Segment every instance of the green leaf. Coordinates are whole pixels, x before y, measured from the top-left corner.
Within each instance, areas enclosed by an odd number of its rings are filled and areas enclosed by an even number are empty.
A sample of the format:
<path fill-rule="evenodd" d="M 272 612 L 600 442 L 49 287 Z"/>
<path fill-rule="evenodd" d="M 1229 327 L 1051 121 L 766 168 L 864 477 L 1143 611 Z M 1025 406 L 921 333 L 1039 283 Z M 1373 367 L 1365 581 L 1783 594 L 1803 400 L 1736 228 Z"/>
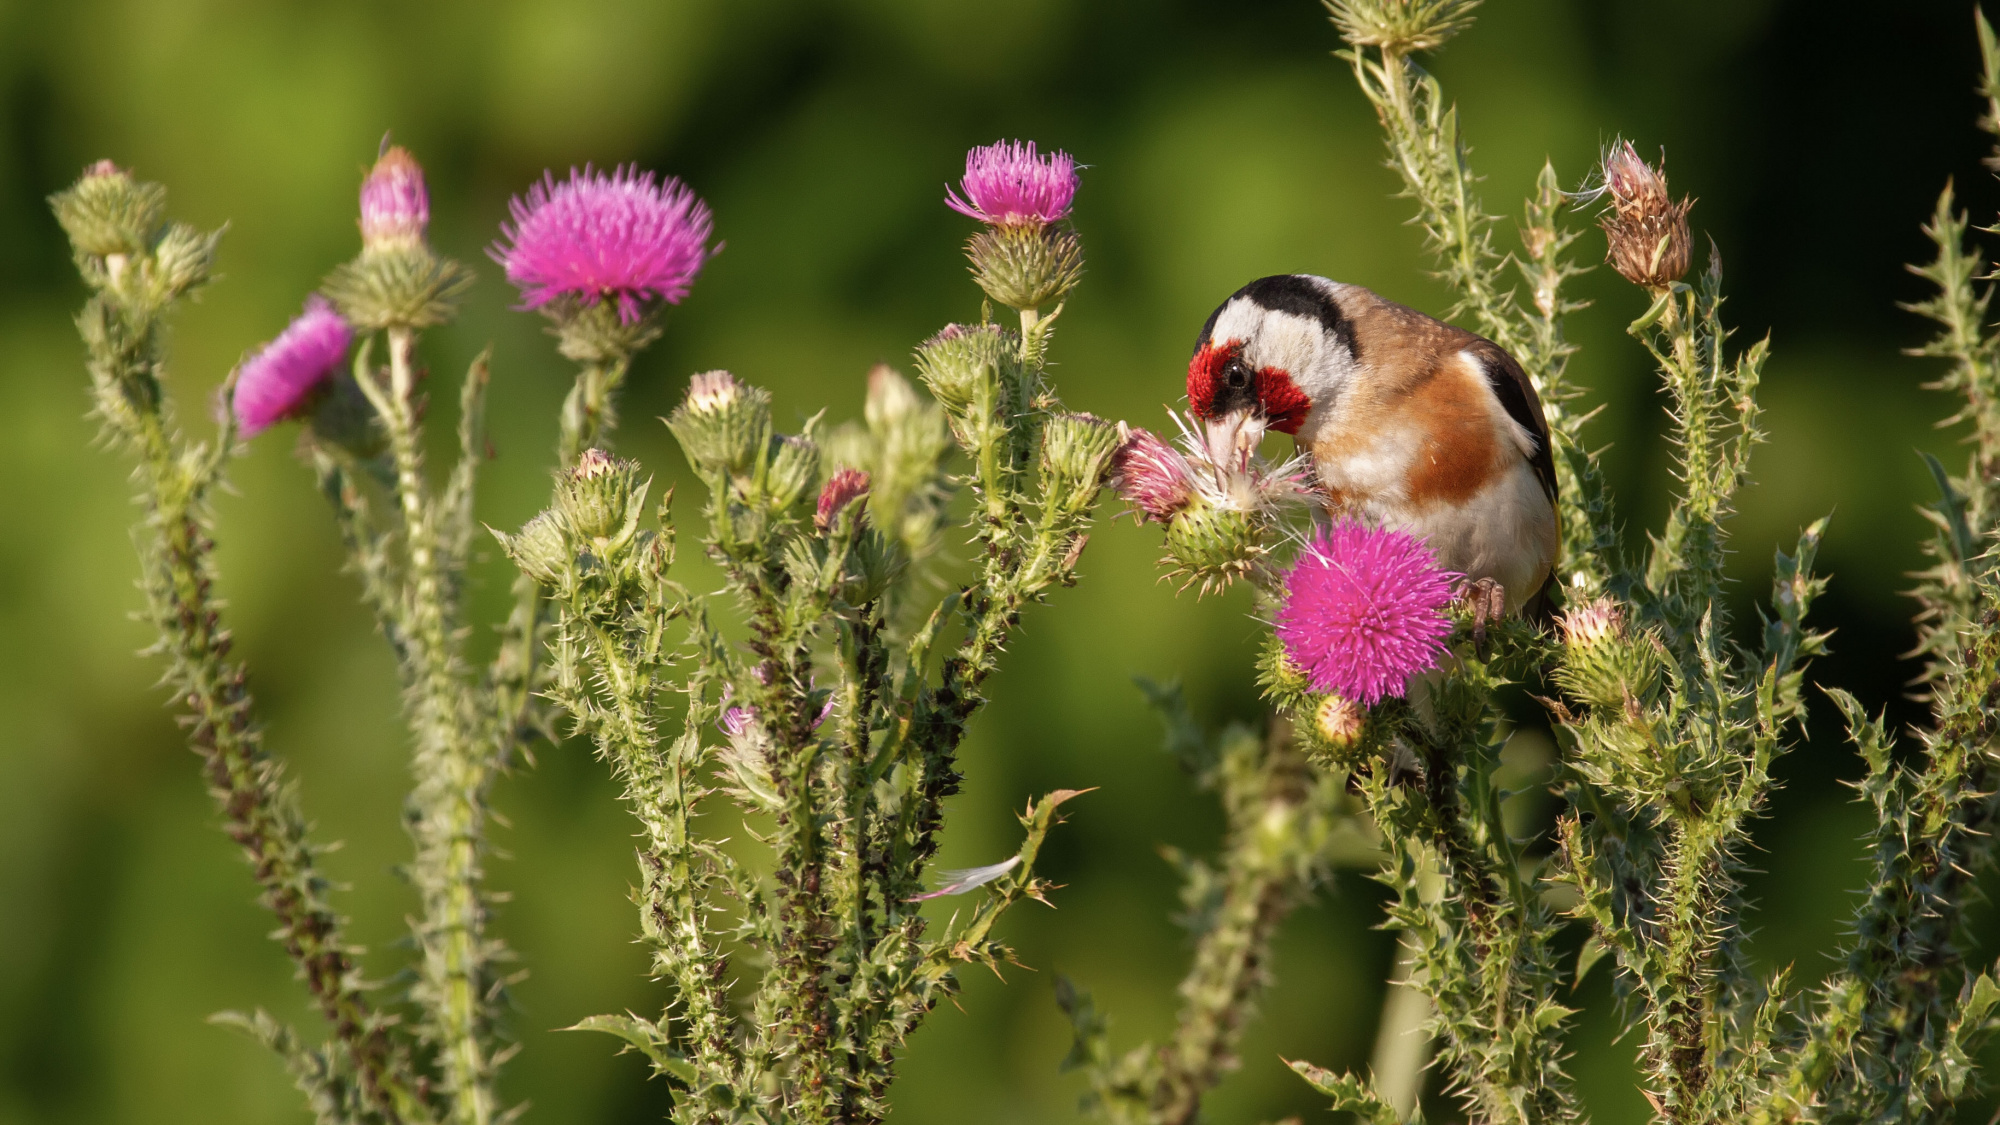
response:
<path fill-rule="evenodd" d="M 1578 955 L 1572 988 L 1579 987 L 1594 967 L 1612 951 L 1611 947 L 1593 934 L 1586 939 Z"/>
<path fill-rule="evenodd" d="M 1285 1060 L 1287 1065 L 1318 1092 L 1332 1099 L 1333 1111 L 1352 1113 L 1371 1125 L 1404 1125 L 1393 1108 L 1368 1084 L 1349 1072 L 1337 1073 L 1304 1061 Z"/>
<path fill-rule="evenodd" d="M 652 1021 L 627 1014 L 591 1016 L 564 1030 L 603 1032 L 619 1038 L 651 1060 L 658 1071 L 672 1083 L 683 1089 L 692 1088 L 696 1074 L 686 1057 L 672 1047 L 665 1033 Z"/>

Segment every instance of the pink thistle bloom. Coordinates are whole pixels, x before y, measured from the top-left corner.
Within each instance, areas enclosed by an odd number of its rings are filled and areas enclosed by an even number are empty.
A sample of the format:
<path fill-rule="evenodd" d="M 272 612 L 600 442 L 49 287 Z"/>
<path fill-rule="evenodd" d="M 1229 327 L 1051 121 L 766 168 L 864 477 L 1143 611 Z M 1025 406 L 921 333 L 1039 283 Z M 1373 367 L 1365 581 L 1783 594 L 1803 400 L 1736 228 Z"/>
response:
<path fill-rule="evenodd" d="M 1073 158 L 1060 150 L 1047 156 L 1038 156 L 1034 142 L 1002 142 L 969 150 L 960 187 L 963 197 L 948 188 L 947 205 L 962 214 L 994 226 L 1041 226 L 1061 220 L 1068 216 L 1079 179 Z"/>
<path fill-rule="evenodd" d="M 524 308 L 534 309 L 567 295 L 589 306 L 604 298 L 616 299 L 621 321 L 630 324 L 641 318 L 643 300 L 655 299 L 676 305 L 687 295 L 695 276 L 711 254 L 712 216 L 707 206 L 677 177 L 661 181 L 628 165 L 608 175 L 585 168 L 559 184 L 551 174 L 509 203 L 513 222 L 502 224 L 503 238 L 488 251 L 523 294 Z"/>
<path fill-rule="evenodd" d="M 360 190 L 360 226 L 364 247 L 373 248 L 394 245 L 414 245 L 423 239 L 430 218 L 428 195 L 422 168 L 405 147 L 393 146 L 383 152 L 365 179 Z"/>
<path fill-rule="evenodd" d="M 1135 510 L 1134 515 L 1166 524 L 1193 501 L 1195 494 L 1193 471 L 1186 457 L 1155 434 L 1142 428 L 1134 428 L 1113 457 L 1112 485 Z"/>
<path fill-rule="evenodd" d="M 745 706 L 734 706 L 725 710 L 719 721 L 719 725 L 723 732 L 732 737 L 741 736 L 755 721 L 755 713 L 752 708 Z"/>
<path fill-rule="evenodd" d="M 307 299 L 304 310 L 279 336 L 243 362 L 239 367 L 230 405 L 245 436 L 254 436 L 275 422 L 297 411 L 316 387 L 342 362 L 352 341 L 352 329 L 327 300 L 315 293 Z"/>
<path fill-rule="evenodd" d="M 1410 676 L 1436 668 L 1450 627 L 1443 611 L 1451 600 L 1455 575 L 1439 567 L 1429 547 L 1407 532 L 1342 523 L 1317 533 L 1287 575 L 1285 598 L 1277 616 L 1276 631 L 1290 661 L 1305 671 L 1313 690 L 1337 694 L 1368 707 L 1388 696 L 1403 696 Z"/>
<path fill-rule="evenodd" d="M 824 487 L 818 499 L 814 523 L 816 529 L 822 533 L 828 532 L 844 507 L 870 491 L 871 478 L 867 472 L 844 466 L 835 472 Z"/>

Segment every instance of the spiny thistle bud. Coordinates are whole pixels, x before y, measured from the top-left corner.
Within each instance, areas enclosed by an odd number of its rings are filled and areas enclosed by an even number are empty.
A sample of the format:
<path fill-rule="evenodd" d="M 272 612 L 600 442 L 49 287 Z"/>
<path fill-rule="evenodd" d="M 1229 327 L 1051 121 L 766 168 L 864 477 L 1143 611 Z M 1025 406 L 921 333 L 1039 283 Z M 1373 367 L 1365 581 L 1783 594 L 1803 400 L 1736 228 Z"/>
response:
<path fill-rule="evenodd" d="M 1324 0 L 1331 17 L 1345 40 L 1355 47 L 1374 46 L 1389 54 L 1403 55 L 1415 51 L 1435 49 L 1472 23 L 1472 11 L 1481 0 Z"/>
<path fill-rule="evenodd" d="M 1315 690 L 1338 694 L 1369 707 L 1385 697 L 1404 695 L 1409 677 L 1436 667 L 1451 626 L 1444 612 L 1451 600 L 1453 575 L 1440 567 L 1424 542 L 1409 533 L 1344 522 L 1319 533 L 1300 555 L 1285 580 L 1285 598 L 1277 616 L 1275 632 L 1291 660 L 1304 669 Z"/>
<path fill-rule="evenodd" d="M 364 180 L 360 190 L 359 223 L 364 249 L 409 247 L 423 242 L 430 217 L 428 195 L 422 168 L 410 153 L 402 146 L 391 146 L 382 153 Z"/>
<path fill-rule="evenodd" d="M 518 533 L 512 536 L 494 532 L 506 553 L 525 575 L 544 586 L 556 585 L 572 562 L 566 538 L 557 515 L 551 511 L 544 511 L 529 520 Z"/>
<path fill-rule="evenodd" d="M 430 214 L 421 168 L 408 151 L 394 147 L 383 154 L 365 177 L 360 193 L 360 219 L 363 247 L 358 257 L 334 269 L 322 287 L 350 322 L 365 330 L 392 328 L 418 329 L 445 323 L 455 315 L 457 302 L 474 279 L 463 265 L 434 254 L 422 236 Z"/>
<path fill-rule="evenodd" d="M 1645 164 L 1629 141 L 1619 140 L 1607 152 L 1602 165 L 1603 192 L 1610 197 L 1612 206 L 1599 218 L 1607 237 L 1607 261 L 1627 280 L 1658 294 L 1683 277 L 1690 262 L 1691 238 L 1686 218 L 1692 199 L 1672 200 L 1662 169 Z"/>
<path fill-rule="evenodd" d="M 1202 594 L 1217 592 L 1238 579 L 1249 577 L 1269 552 L 1263 541 L 1263 527 L 1252 513 L 1233 508 L 1215 506 L 1198 499 L 1175 514 L 1168 525 L 1166 539 L 1168 558 L 1162 561 L 1175 565 L 1173 576 L 1186 578 L 1189 584 L 1198 583 Z"/>
<path fill-rule="evenodd" d="M 139 182 L 107 159 L 90 166 L 72 187 L 49 198 L 57 219 L 79 254 L 105 258 L 122 255 L 128 258 L 148 251 L 160 229 L 165 215 L 166 191 L 161 184 Z"/>
<path fill-rule="evenodd" d="M 975 402 L 996 402 L 1003 377 L 1016 362 L 1016 346 L 1011 334 L 994 325 L 952 325 L 945 328 L 919 348 L 916 357 L 919 372 L 938 402 L 955 413 L 963 413 Z"/>
<path fill-rule="evenodd" d="M 851 467 L 843 467 L 836 470 L 823 488 L 818 499 L 814 519 L 814 527 L 822 534 L 828 533 L 845 508 L 870 490 L 870 478 L 868 473 Z"/>
<path fill-rule="evenodd" d="M 1660 654 L 1650 635 L 1642 631 L 1634 635 L 1628 630 L 1622 608 L 1610 598 L 1596 598 L 1570 608 L 1558 619 L 1563 639 L 1563 658 L 1555 673 L 1559 683 L 1570 694 L 1597 707 L 1620 713 L 1632 702 L 1646 703 L 1658 685 L 1662 662 Z"/>
<path fill-rule="evenodd" d="M 1018 310 L 1039 309 L 1061 299 L 1080 281 L 1083 265 L 1080 242 L 1074 233 L 1066 229 L 1018 225 L 992 227 L 975 235 L 966 246 L 974 280 L 994 301 Z"/>
<path fill-rule="evenodd" d="M 1049 419 L 1044 429 L 1041 465 L 1049 501 L 1073 510 L 1087 506 L 1095 497 L 1121 444 L 1121 434 L 1118 426 L 1088 413 L 1065 413 Z"/>
<path fill-rule="evenodd" d="M 1158 436 L 1142 428 L 1131 428 L 1112 459 L 1113 486 L 1132 507 L 1137 520 L 1168 523 L 1194 500 L 1195 493 L 1192 470 L 1186 458 Z"/>
<path fill-rule="evenodd" d="M 558 508 L 571 532 L 582 539 L 610 539 L 628 524 L 636 522 L 638 507 L 635 501 L 643 501 L 643 489 L 638 486 L 639 465 L 635 462 L 613 458 L 602 449 L 584 450 L 573 468 L 560 474 L 556 498 Z"/>
<path fill-rule="evenodd" d="M 1361 745 L 1369 715 L 1366 709 L 1342 695 L 1336 693 L 1323 696 L 1300 725 L 1308 748 L 1325 752 L 1337 761 L 1344 761 Z"/>
<path fill-rule="evenodd" d="M 746 473 L 768 434 L 770 418 L 770 396 L 765 390 L 740 384 L 728 371 L 710 371 L 692 377 L 687 398 L 666 421 L 692 465 L 703 472 Z"/>
<path fill-rule="evenodd" d="M 773 511 L 787 511 L 807 494 L 818 473 L 819 453 L 817 444 L 807 437 L 795 435 L 785 435 L 771 440 L 770 459 L 765 478 L 765 496 Z"/>

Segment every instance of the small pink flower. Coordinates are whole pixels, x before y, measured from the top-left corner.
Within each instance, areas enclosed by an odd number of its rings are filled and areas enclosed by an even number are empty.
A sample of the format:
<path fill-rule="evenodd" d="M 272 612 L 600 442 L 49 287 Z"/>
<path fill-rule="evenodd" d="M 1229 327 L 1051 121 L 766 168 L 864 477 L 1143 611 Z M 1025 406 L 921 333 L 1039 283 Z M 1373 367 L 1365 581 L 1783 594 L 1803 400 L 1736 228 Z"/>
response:
<path fill-rule="evenodd" d="M 352 341 L 352 329 L 324 298 L 316 294 L 307 299 L 304 310 L 279 336 L 240 364 L 230 405 L 245 437 L 252 436 L 298 410 L 321 381 L 343 360 Z"/>
<path fill-rule="evenodd" d="M 846 506 L 868 492 L 870 487 L 870 476 L 867 472 L 844 466 L 835 472 L 824 487 L 818 499 L 814 523 L 816 529 L 822 533 L 827 532 Z"/>
<path fill-rule="evenodd" d="M 725 710 L 719 721 L 719 726 L 724 733 L 732 737 L 741 736 L 755 721 L 755 711 L 747 706 L 735 706 Z"/>
<path fill-rule="evenodd" d="M 1135 515 L 1161 523 L 1167 523 L 1193 500 L 1195 493 L 1192 469 L 1186 457 L 1155 434 L 1142 428 L 1135 428 L 1113 457 L 1112 485 L 1135 510 Z"/>
<path fill-rule="evenodd" d="M 1073 158 L 1060 150 L 1048 156 L 1038 156 L 1034 142 L 1000 142 L 968 151 L 966 169 L 960 184 L 964 197 L 948 189 L 947 203 L 953 210 L 994 226 L 1030 225 L 1040 226 L 1059 221 L 1068 216 L 1079 179 Z"/>
<path fill-rule="evenodd" d="M 536 309 L 562 296 L 573 296 L 588 306 L 606 298 L 616 299 L 621 320 L 630 324 L 642 316 L 642 300 L 658 300 L 675 305 L 686 296 L 696 275 L 711 254 L 712 216 L 707 206 L 676 177 L 657 182 L 653 173 L 627 166 L 607 175 L 587 168 L 558 183 L 551 174 L 509 203 L 513 222 L 502 224 L 503 239 L 488 251 L 522 293 L 525 308 Z"/>
<path fill-rule="evenodd" d="M 1342 523 L 1318 533 L 1305 549 L 1285 579 L 1286 596 L 1277 616 L 1276 631 L 1290 661 L 1305 671 L 1313 690 L 1340 695 L 1365 706 L 1405 693 L 1409 677 L 1437 667 L 1450 626 L 1444 612 L 1451 599 L 1454 575 L 1438 566 L 1428 546 L 1406 532 Z"/>
<path fill-rule="evenodd" d="M 393 146 L 383 152 L 365 179 L 360 190 L 360 227 L 364 246 L 372 248 L 393 245 L 412 245 L 423 240 L 429 220 L 429 201 L 422 168 L 410 153 L 401 146 Z"/>

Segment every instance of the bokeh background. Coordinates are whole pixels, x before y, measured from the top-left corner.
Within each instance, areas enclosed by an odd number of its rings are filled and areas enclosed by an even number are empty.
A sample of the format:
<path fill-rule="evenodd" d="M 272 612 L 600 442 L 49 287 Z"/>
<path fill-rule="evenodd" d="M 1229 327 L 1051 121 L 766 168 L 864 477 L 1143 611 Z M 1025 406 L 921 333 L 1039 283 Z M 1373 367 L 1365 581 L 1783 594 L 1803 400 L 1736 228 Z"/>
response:
<path fill-rule="evenodd" d="M 137 609 L 124 462 L 94 447 L 70 314 L 83 297 L 43 198 L 105 155 L 171 186 L 174 215 L 207 227 L 229 221 L 218 283 L 179 318 L 172 388 L 194 420 L 244 348 L 272 336 L 329 267 L 352 252 L 354 190 L 385 129 L 425 160 L 435 197 L 435 241 L 483 275 L 461 322 L 429 339 L 427 357 L 446 386 L 484 343 L 495 342 L 494 460 L 482 518 L 509 527 L 541 505 L 564 367 L 483 254 L 511 196 L 548 167 L 632 161 L 684 177 L 711 202 L 727 245 L 633 375 L 623 447 L 669 480 L 685 472 L 658 423 L 694 371 L 724 366 L 775 391 L 780 417 L 858 415 L 864 371 L 979 306 L 959 256 L 969 225 L 939 201 L 969 145 L 1022 136 L 1088 162 L 1076 217 L 1090 264 L 1055 347 L 1072 405 L 1153 425 L 1178 390 L 1189 342 L 1208 309 L 1245 280 L 1277 271 L 1316 271 L 1442 310 L 1366 110 L 1313 0 L 68 0 L 0 0 L 0 939 L 0 1123 L 305 1121 L 276 1060 L 204 1016 L 259 1004 L 310 1022 L 157 689 Z M 2000 202 L 1973 126 L 1976 58 L 1968 3 L 1832 4 L 1803 0 L 1495 0 L 1434 65 L 1457 100 L 1491 208 L 1512 216 L 1546 155 L 1572 186 L 1615 134 L 1657 152 L 1727 261 L 1739 341 L 1772 334 L 1767 444 L 1736 524 L 1742 613 L 1768 579 L 1770 551 L 1831 510 L 1824 620 L 1841 630 L 1817 673 L 1910 723 L 1906 572 L 1920 564 L 1921 447 L 1954 456 L 1929 363 L 1900 356 L 1925 330 L 1895 304 L 1924 295 L 1901 264 L 1926 256 L 1918 226 L 1948 176 L 1985 222 Z M 899 1121 L 985 1123 L 1074 1121 L 1080 1079 L 1057 1072 L 1068 1038 L 1049 986 L 1058 971 L 1094 990 L 1122 1047 L 1167 1027 L 1186 950 L 1160 845 L 1212 848 L 1219 815 L 1175 770 L 1128 676 L 1182 677 L 1204 719 L 1261 722 L 1249 671 L 1254 632 L 1240 595 L 1197 601 L 1155 581 L 1156 532 L 1121 521 L 1093 541 L 1082 585 L 1029 614 L 969 742 L 943 861 L 987 863 L 1014 848 L 1013 809 L 1046 788 L 1095 786 L 1046 853 L 1058 910 L 1027 905 L 1003 924 L 1031 971 L 980 974 L 916 1036 L 895 1096 Z M 329 859 L 378 975 L 400 964 L 403 753 L 390 660 L 342 573 L 332 528 L 282 428 L 254 442 L 220 508 L 224 589 L 271 731 L 325 834 L 348 845 Z M 627 900 L 631 829 L 600 766 L 575 745 L 551 748 L 500 787 L 502 930 L 527 968 L 513 1022 L 525 1047 L 504 1081 L 534 1123 L 657 1119 L 663 1094 L 609 1039 L 554 1031 L 597 1011 L 657 1010 Z M 1296 914 L 1278 946 L 1275 989 L 1210 1117 L 1244 1123 L 1323 1112 L 1278 1057 L 1365 1063 L 1391 951 L 1373 885 L 1349 871 Z M 1826 972 L 1860 870 L 1860 817 L 1838 782 L 1859 772 L 1822 707 L 1758 836 L 1754 956 L 1810 981 Z M 1602 269 L 1579 285 L 1597 305 L 1573 321 L 1577 374 L 1605 409 L 1597 428 L 1634 534 L 1658 522 L 1670 476 L 1658 395 L 1625 325 L 1639 296 Z M 1600 1121 L 1638 1120 L 1644 1112 L 1601 970 L 1580 989 L 1574 1069 Z"/>

